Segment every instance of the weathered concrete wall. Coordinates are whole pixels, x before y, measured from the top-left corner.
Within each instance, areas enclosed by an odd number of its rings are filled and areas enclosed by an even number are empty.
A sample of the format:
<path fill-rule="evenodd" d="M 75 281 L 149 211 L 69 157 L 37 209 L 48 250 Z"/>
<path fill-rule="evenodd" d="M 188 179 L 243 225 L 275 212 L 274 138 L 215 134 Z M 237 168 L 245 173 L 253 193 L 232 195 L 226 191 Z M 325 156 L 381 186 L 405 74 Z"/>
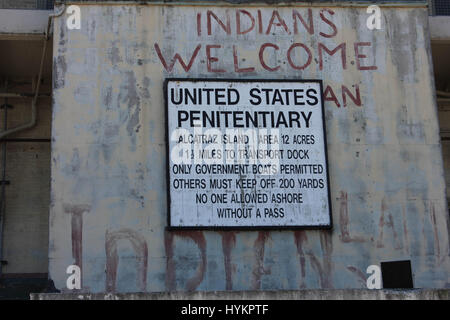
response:
<path fill-rule="evenodd" d="M 58 289 L 65 290 L 67 265 L 81 265 L 83 290 L 91 292 L 115 291 L 119 292 L 193 290 L 268 290 L 310 288 L 365 288 L 367 266 L 385 261 L 411 259 L 415 287 L 450 287 L 449 228 L 442 159 L 429 49 L 427 8 L 383 8 L 383 30 L 367 30 L 365 8 L 253 7 L 218 7 L 162 5 L 81 5 L 82 30 L 68 30 L 64 16 L 56 20 L 54 34 L 54 101 L 52 131 L 52 184 L 50 218 L 49 273 Z M 166 147 L 163 90 L 163 80 L 168 76 L 281 79 L 323 79 L 334 229 L 330 231 L 307 231 L 215 232 L 211 231 L 165 232 L 167 217 Z M 255 28 L 244 34 L 237 34 L 236 11 L 242 8 L 255 19 Z M 241 11 L 241 32 L 251 27 L 251 19 Z M 211 14 L 210 29 L 207 22 L 208 9 L 224 23 L 222 27 Z M 305 23 L 293 18 L 294 9 L 300 13 Z M 337 49 L 331 57 L 323 48 Z M 230 28 L 225 20 L 228 13 Z"/>

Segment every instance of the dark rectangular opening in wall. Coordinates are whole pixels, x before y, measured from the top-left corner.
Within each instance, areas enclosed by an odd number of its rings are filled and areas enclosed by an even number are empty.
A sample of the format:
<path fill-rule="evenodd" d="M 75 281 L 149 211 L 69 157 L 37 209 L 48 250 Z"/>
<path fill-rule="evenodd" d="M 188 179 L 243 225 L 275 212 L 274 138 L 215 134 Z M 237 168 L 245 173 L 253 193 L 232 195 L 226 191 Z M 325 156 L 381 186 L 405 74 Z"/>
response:
<path fill-rule="evenodd" d="M 381 265 L 383 288 L 388 289 L 404 289 L 413 288 L 412 272 L 410 259 L 403 261 L 382 262 Z"/>
<path fill-rule="evenodd" d="M 0 9 L 17 9 L 24 10 L 22 9 L 39 10 L 49 10 L 53 9 L 55 0 L 0 0 Z"/>
<path fill-rule="evenodd" d="M 450 39 L 444 40 L 432 40 L 431 45 L 434 70 L 434 75 L 436 94 L 436 98 L 438 109 L 438 114 L 443 162 L 444 168 L 444 174 L 446 185 L 446 197 L 450 207 L 450 65 L 448 62 L 448 58 L 450 54 Z"/>
<path fill-rule="evenodd" d="M 448 0 L 435 0 L 433 1 L 434 13 L 436 15 L 450 15 L 450 1 Z"/>

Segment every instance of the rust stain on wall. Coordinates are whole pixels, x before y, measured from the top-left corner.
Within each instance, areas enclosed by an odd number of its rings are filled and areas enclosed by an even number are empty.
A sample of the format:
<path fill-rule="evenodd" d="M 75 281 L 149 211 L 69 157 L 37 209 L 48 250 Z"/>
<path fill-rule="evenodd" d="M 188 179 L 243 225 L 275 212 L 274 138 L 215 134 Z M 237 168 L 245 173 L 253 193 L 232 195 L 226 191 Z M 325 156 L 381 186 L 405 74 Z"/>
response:
<path fill-rule="evenodd" d="M 394 244 L 393 245 L 396 250 L 399 250 L 403 248 L 403 247 L 399 239 L 395 226 L 392 214 L 391 212 L 386 213 L 386 211 L 388 211 L 387 203 L 385 198 L 382 199 L 381 208 L 381 214 L 379 222 L 379 236 L 377 242 L 377 247 L 379 248 L 383 248 L 384 246 L 383 235 L 384 229 L 385 227 L 389 227 L 392 231 L 394 240 Z M 387 214 L 387 221 L 385 221 L 385 217 Z"/>
<path fill-rule="evenodd" d="M 166 268 L 166 286 L 167 290 L 176 290 L 176 265 L 173 258 L 174 252 L 174 238 L 177 237 L 192 239 L 200 251 L 201 257 L 195 275 L 191 279 L 187 280 L 185 291 L 193 291 L 198 287 L 203 280 L 206 270 L 207 265 L 206 246 L 206 240 L 202 231 L 173 231 L 167 232 L 166 230 L 165 237 L 165 241 L 166 259 L 167 263 Z"/>
<path fill-rule="evenodd" d="M 405 248 L 407 254 L 409 254 L 410 253 L 409 246 L 408 230 L 406 216 L 406 209 L 403 205 L 402 207 L 402 210 L 403 226 Z"/>
<path fill-rule="evenodd" d="M 322 257 L 322 263 L 310 248 L 305 249 L 308 245 L 307 231 L 294 231 L 294 242 L 296 246 L 300 264 L 301 272 L 300 270 L 301 280 L 299 286 L 301 288 L 306 288 L 306 277 L 308 276 L 306 272 L 306 263 L 308 260 L 311 266 L 315 271 L 319 279 L 320 288 L 333 288 L 332 282 L 332 263 L 331 261 L 333 248 L 331 235 L 325 231 L 319 231 L 320 244 L 322 251 L 321 255 Z"/>
<path fill-rule="evenodd" d="M 220 232 L 222 239 L 223 258 L 224 262 L 226 281 L 226 290 L 233 290 L 233 274 L 235 271 L 235 266 L 232 262 L 231 251 L 236 245 L 236 232 L 230 231 L 226 232 Z"/>
<path fill-rule="evenodd" d="M 366 278 L 367 278 L 366 274 L 356 267 L 352 266 L 347 266 L 347 269 L 352 273 L 358 278 L 358 282 L 360 282 L 362 288 L 363 286 L 363 289 L 366 285 Z"/>
<path fill-rule="evenodd" d="M 173 240 L 174 234 L 171 232 L 167 232 L 167 230 L 164 234 L 164 238 L 166 262 L 165 284 L 166 290 L 170 291 L 174 291 L 176 287 L 176 273 L 175 275 L 176 269 L 175 264 L 173 260 Z"/>
<path fill-rule="evenodd" d="M 346 192 L 342 191 L 340 193 L 340 198 L 338 198 L 340 204 L 339 213 L 339 219 L 341 232 L 340 237 L 341 241 L 345 243 L 356 242 L 363 242 L 366 240 L 362 237 L 356 236 L 351 237 L 349 229 L 350 222 L 348 210 L 348 195 Z"/>
<path fill-rule="evenodd" d="M 435 203 L 434 205 L 433 201 L 430 201 L 430 209 L 431 221 L 433 229 L 434 236 L 435 252 L 437 260 L 440 264 L 440 258 L 441 256 L 439 239 L 438 228 L 436 218 L 435 207 Z"/>
<path fill-rule="evenodd" d="M 147 278 L 148 256 L 148 249 L 146 240 L 137 232 L 133 230 L 124 228 L 116 231 L 106 231 L 105 238 L 106 268 L 106 286 L 105 288 L 106 292 L 116 292 L 116 287 L 117 273 L 119 265 L 119 256 L 117 250 L 117 242 L 120 240 L 126 240 L 131 243 L 136 255 L 137 263 L 137 275 L 138 273 L 137 284 L 138 287 L 141 292 L 146 292 Z"/>
<path fill-rule="evenodd" d="M 266 242 L 270 235 L 269 231 L 260 231 L 256 240 L 255 241 L 254 245 L 255 257 L 255 261 L 252 273 L 253 274 L 252 285 L 252 290 L 261 290 L 261 279 L 262 275 L 267 275 L 271 273 L 270 267 L 266 269 L 264 265 L 265 247 Z"/>
<path fill-rule="evenodd" d="M 71 215 L 71 232 L 72 252 L 72 256 L 74 260 L 74 264 L 80 268 L 82 275 L 83 269 L 83 213 L 91 211 L 90 205 L 86 205 L 84 204 L 80 205 L 64 204 L 64 211 Z M 82 278 L 81 281 L 82 284 Z"/>
<path fill-rule="evenodd" d="M 300 275 L 301 279 L 299 285 L 300 288 L 306 288 L 305 280 L 306 274 L 306 258 L 305 253 L 303 248 L 308 240 L 306 231 L 294 231 L 294 239 L 297 250 L 298 255 L 299 257 L 300 269 Z"/>

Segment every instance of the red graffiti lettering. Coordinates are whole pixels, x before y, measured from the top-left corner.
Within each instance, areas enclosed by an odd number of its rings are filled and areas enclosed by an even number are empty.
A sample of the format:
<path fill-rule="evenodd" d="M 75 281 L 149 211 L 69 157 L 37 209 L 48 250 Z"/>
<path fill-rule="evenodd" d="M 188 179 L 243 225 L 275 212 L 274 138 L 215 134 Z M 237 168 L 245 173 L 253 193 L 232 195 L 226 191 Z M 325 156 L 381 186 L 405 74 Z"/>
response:
<path fill-rule="evenodd" d="M 308 25 L 306 22 L 298 11 L 294 9 L 293 11 L 294 29 L 294 33 L 297 34 L 299 33 L 298 25 L 296 17 L 297 19 L 298 17 L 300 21 L 309 34 L 312 35 L 314 34 L 314 23 L 312 15 L 312 10 L 310 7 L 308 10 Z"/>
<path fill-rule="evenodd" d="M 333 22 L 329 20 L 324 16 L 324 12 L 326 12 L 330 14 L 330 15 L 334 15 L 334 11 L 333 11 L 329 9 L 322 9 L 319 14 L 322 20 L 331 27 L 333 31 L 331 34 L 327 34 L 320 32 L 319 34 L 324 37 L 329 38 L 331 38 L 337 35 L 338 31 L 336 26 Z"/>
<path fill-rule="evenodd" d="M 117 242 L 120 240 L 128 240 L 132 245 L 137 257 L 138 265 L 137 269 L 138 271 L 137 286 L 141 292 L 146 292 L 148 257 L 148 252 L 147 243 L 143 237 L 136 231 L 129 229 L 123 229 L 111 232 L 106 231 L 105 238 L 106 266 L 106 292 L 116 292 L 116 282 L 119 259 L 117 251 Z"/>
<path fill-rule="evenodd" d="M 305 45 L 301 43 L 295 43 L 290 46 L 290 47 L 287 52 L 287 59 L 290 66 L 294 69 L 299 70 L 303 70 L 309 66 L 312 60 L 312 54 L 308 47 Z M 292 50 L 298 47 L 302 48 L 308 55 L 307 61 L 304 64 L 299 66 L 294 64 L 292 60 Z"/>
<path fill-rule="evenodd" d="M 259 54 L 259 60 L 263 68 L 267 70 L 272 72 L 277 70 L 280 69 L 280 66 L 272 67 L 268 66 L 265 62 L 264 57 L 264 51 L 267 47 L 271 47 L 275 49 L 275 50 L 279 50 L 279 48 L 277 45 L 270 43 L 265 43 L 260 47 Z"/>
<path fill-rule="evenodd" d="M 279 27 L 283 27 L 283 28 L 287 34 L 290 34 L 290 32 L 285 22 L 280 16 L 277 10 L 274 10 L 266 31 L 266 34 L 270 34 L 271 30 L 273 25 Z M 278 22 L 274 22 L 275 18 L 276 18 Z"/>
<path fill-rule="evenodd" d="M 358 43 L 354 43 L 354 47 L 356 63 L 358 71 L 359 70 L 377 70 L 377 66 L 373 65 L 374 66 L 361 66 L 361 62 L 360 59 L 368 58 L 367 57 L 367 56 L 359 52 L 359 47 L 362 46 L 371 46 L 371 43 L 369 42 L 356 42 Z"/>
<path fill-rule="evenodd" d="M 191 68 L 194 62 L 195 58 L 196 58 L 201 47 L 200 43 L 195 49 L 187 66 L 181 57 L 177 52 L 171 60 L 170 64 L 167 64 L 166 60 L 163 56 L 159 46 L 156 42 L 154 46 L 158 56 L 166 71 L 171 72 L 172 72 L 174 66 L 176 61 L 178 60 L 180 64 L 187 73 Z"/>
<path fill-rule="evenodd" d="M 362 104 L 361 101 L 361 97 L 359 87 L 356 83 L 355 88 L 355 95 L 353 95 L 349 89 L 344 85 L 342 85 L 342 94 L 343 104 L 345 108 L 347 105 L 347 95 L 353 102 L 356 106 L 360 106 L 360 108 Z"/>
<path fill-rule="evenodd" d="M 218 62 L 219 60 L 217 57 L 211 56 L 211 49 L 220 48 L 221 48 L 221 45 L 207 45 L 206 47 L 207 65 L 207 70 L 210 72 L 226 72 L 226 70 L 222 69 L 216 69 L 212 68 L 212 63 L 214 62 Z"/>
<path fill-rule="evenodd" d="M 319 69 L 323 71 L 323 58 L 322 49 L 326 52 L 331 56 L 333 56 L 339 49 L 341 52 L 341 58 L 342 66 L 345 71 L 346 67 L 346 43 L 342 43 L 334 49 L 333 50 L 329 50 L 324 44 L 320 43 L 318 44 L 319 62 Z"/>
<path fill-rule="evenodd" d="M 211 22 L 211 17 L 213 17 L 221 28 L 225 31 L 227 35 L 230 35 L 231 33 L 231 28 L 230 19 L 228 14 L 228 10 L 226 13 L 226 26 L 223 22 L 223 21 L 218 18 L 216 14 L 215 14 L 210 10 L 208 10 L 207 13 L 207 25 L 208 35 L 211 35 L 212 33 Z"/>
<path fill-rule="evenodd" d="M 254 67 L 240 68 L 239 65 L 239 60 L 237 52 L 236 46 L 233 45 L 233 50 L 234 68 L 235 72 L 239 73 L 248 72 L 252 72 L 256 69 Z"/>
<path fill-rule="evenodd" d="M 239 35 L 245 34 L 251 31 L 255 26 L 255 20 L 251 14 L 246 10 L 241 9 L 236 11 L 236 33 Z M 250 18 L 251 24 L 251 26 L 247 29 L 243 31 L 241 29 L 241 20 L 240 15 L 241 13 L 245 15 Z"/>

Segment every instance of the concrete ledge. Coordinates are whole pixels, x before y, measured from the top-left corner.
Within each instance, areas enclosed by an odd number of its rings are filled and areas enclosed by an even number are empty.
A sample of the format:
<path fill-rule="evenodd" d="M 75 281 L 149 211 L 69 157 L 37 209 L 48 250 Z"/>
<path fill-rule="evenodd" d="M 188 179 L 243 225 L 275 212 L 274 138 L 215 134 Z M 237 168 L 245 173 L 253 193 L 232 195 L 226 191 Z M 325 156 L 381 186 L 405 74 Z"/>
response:
<path fill-rule="evenodd" d="M 226 291 L 204 292 L 170 292 L 148 293 L 35 293 L 30 295 L 31 300 L 450 300 L 450 289 L 427 289 L 395 290 L 341 289 L 343 290 L 307 290 L 285 291 Z"/>
<path fill-rule="evenodd" d="M 44 34 L 47 26 L 49 14 L 53 13 L 53 10 L 22 10 L 4 9 L 0 9 L 0 38 L 4 33 L 5 37 L 10 37 L 15 34 Z"/>
<path fill-rule="evenodd" d="M 430 32 L 431 41 L 450 40 L 450 16 L 430 16 L 429 18 Z"/>

